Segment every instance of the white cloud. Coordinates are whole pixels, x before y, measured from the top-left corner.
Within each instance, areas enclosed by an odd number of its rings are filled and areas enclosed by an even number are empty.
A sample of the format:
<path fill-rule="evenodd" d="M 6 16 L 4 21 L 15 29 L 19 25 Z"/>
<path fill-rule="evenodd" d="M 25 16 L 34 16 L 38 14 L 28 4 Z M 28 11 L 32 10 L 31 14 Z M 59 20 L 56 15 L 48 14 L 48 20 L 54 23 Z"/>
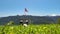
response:
<path fill-rule="evenodd" d="M 51 14 L 51 16 L 58 16 L 55 14 Z"/>
<path fill-rule="evenodd" d="M 49 14 L 51 15 L 47 15 L 50 16 L 60 16 L 60 14 Z"/>

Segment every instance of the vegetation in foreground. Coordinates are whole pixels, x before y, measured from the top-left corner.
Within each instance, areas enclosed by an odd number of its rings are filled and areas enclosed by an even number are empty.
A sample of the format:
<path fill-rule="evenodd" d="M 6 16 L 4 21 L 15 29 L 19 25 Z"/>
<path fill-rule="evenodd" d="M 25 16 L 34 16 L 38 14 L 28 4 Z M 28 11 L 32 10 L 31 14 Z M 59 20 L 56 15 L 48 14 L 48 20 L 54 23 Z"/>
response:
<path fill-rule="evenodd" d="M 60 34 L 60 25 L 58 24 L 42 24 L 38 25 L 28 25 L 27 27 L 21 26 L 23 25 L 19 25 L 7 26 L 0 26 L 0 34 Z"/>

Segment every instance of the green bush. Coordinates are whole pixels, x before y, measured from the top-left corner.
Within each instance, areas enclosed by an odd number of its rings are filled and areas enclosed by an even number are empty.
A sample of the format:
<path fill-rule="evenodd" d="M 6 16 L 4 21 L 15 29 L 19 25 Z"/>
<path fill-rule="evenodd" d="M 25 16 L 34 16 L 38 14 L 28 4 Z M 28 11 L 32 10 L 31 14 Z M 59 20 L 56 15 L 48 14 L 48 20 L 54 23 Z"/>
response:
<path fill-rule="evenodd" d="M 14 23 L 14 21 L 8 21 L 10 22 L 5 25 L 13 25 Z"/>
<path fill-rule="evenodd" d="M 7 26 L 0 26 L 0 34 L 60 34 L 60 25 L 58 24 L 42 24 L 38 25 L 28 25 L 27 27 L 21 26 L 23 25 L 19 25 Z M 3 30 L 3 28 L 4 28 L 4 29 Z"/>

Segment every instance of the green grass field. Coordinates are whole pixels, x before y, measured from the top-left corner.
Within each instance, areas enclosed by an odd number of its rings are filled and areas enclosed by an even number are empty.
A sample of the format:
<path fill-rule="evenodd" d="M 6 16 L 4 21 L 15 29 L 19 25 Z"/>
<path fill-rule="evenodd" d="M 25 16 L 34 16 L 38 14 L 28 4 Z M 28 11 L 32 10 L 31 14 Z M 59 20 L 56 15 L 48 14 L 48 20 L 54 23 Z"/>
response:
<path fill-rule="evenodd" d="M 60 25 L 58 24 L 42 24 L 38 25 L 28 25 L 27 27 L 21 26 L 23 25 L 19 25 L 7 26 L 2 26 L 1 24 L 0 29 L 0 34 L 60 34 Z"/>

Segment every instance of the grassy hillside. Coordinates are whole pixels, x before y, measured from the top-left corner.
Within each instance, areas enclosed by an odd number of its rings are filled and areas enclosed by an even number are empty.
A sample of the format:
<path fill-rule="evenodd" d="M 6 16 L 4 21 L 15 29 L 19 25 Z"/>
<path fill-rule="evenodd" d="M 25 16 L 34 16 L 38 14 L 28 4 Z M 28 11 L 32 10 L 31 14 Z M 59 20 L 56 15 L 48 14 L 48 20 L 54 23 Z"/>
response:
<path fill-rule="evenodd" d="M 27 27 L 21 26 L 23 25 L 19 25 L 7 26 L 0 26 L 0 34 L 60 34 L 60 25 L 58 24 L 42 24 L 38 25 L 28 25 Z"/>

